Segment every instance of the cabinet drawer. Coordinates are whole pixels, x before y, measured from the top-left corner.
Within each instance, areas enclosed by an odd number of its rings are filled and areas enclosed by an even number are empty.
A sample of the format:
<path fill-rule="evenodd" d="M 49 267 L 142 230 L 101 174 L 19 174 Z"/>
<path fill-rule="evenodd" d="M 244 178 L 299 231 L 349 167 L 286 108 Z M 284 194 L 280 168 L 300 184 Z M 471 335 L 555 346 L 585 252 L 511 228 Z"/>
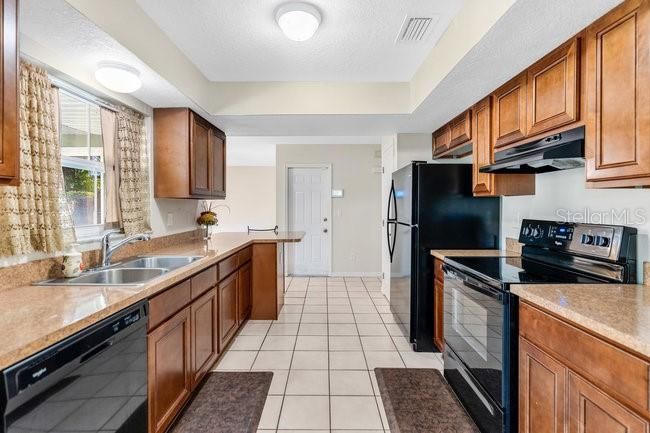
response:
<path fill-rule="evenodd" d="M 218 269 L 219 281 L 223 280 L 223 279 L 229 275 L 238 268 L 238 260 L 239 254 L 234 254 L 229 257 L 225 259 L 218 263 Z"/>
<path fill-rule="evenodd" d="M 216 286 L 217 282 L 217 266 L 215 265 L 197 274 L 191 278 L 191 298 L 195 299 L 203 293 L 211 288 Z"/>
<path fill-rule="evenodd" d="M 252 254 L 252 247 L 247 247 L 239 252 L 238 254 L 239 266 L 240 266 L 251 260 Z"/>
<path fill-rule="evenodd" d="M 189 279 L 179 284 L 150 299 L 149 304 L 150 311 L 149 322 L 149 329 L 152 329 L 164 321 L 185 306 L 191 301 L 191 284 Z"/>
<path fill-rule="evenodd" d="M 649 363 L 606 342 L 531 306 L 522 302 L 520 306 L 520 335 L 542 348 L 565 364 L 620 400 L 649 414 Z"/>

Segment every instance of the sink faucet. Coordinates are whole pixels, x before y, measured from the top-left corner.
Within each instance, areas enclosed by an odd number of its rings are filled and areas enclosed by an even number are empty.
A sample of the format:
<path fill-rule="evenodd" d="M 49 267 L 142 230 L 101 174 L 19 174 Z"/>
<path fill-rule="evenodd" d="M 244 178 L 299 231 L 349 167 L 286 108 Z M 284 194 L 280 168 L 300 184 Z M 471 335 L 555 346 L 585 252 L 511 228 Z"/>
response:
<path fill-rule="evenodd" d="M 110 238 L 113 232 L 109 232 L 104 235 L 101 241 L 101 250 L 102 256 L 101 263 L 101 267 L 106 267 L 110 266 L 111 259 L 113 254 L 119 249 L 125 245 L 133 243 L 137 241 L 147 241 L 151 239 L 151 235 L 146 233 L 138 234 L 127 237 L 124 239 L 111 245 Z"/>

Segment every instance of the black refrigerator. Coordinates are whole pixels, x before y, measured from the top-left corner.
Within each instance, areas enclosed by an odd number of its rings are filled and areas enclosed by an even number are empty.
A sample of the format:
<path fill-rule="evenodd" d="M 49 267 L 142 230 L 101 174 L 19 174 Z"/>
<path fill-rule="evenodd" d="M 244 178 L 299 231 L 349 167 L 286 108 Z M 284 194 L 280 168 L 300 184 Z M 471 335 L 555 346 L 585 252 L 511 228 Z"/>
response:
<path fill-rule="evenodd" d="M 437 351 L 433 343 L 434 327 L 434 297 L 433 293 L 434 275 L 432 249 L 488 249 L 499 248 L 500 238 L 500 220 L 501 200 L 496 197 L 477 198 L 473 196 L 472 164 L 431 164 L 420 162 L 414 162 L 393 173 L 387 212 L 386 239 L 391 259 L 390 292 L 390 308 L 396 322 L 406 327 L 413 350 L 426 352 Z"/>

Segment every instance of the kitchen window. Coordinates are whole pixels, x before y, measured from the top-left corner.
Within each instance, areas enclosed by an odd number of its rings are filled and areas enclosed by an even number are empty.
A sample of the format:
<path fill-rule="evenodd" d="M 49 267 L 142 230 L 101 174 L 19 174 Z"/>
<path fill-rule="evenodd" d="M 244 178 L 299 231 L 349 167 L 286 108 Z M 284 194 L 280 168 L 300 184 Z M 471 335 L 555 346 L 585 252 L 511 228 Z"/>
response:
<path fill-rule="evenodd" d="M 106 228 L 106 206 L 107 200 L 105 183 L 104 146 L 101 127 L 100 108 L 97 104 L 83 99 L 59 88 L 59 129 L 61 148 L 61 161 L 64 180 L 65 194 L 77 235 L 80 240 L 95 238 L 99 237 Z"/>

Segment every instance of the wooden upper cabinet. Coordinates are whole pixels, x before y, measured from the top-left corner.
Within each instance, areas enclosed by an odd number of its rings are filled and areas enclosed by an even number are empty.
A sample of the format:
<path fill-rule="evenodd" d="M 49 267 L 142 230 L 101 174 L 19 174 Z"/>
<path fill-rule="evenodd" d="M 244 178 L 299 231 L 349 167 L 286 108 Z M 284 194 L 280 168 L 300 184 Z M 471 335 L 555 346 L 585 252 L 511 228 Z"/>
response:
<path fill-rule="evenodd" d="M 447 124 L 442 127 L 433 133 L 433 156 L 435 157 L 446 151 L 449 147 L 451 142 L 451 129 L 449 124 Z"/>
<path fill-rule="evenodd" d="M 471 109 L 472 140 L 474 161 L 473 162 L 473 195 L 478 196 L 504 196 L 527 195 L 535 194 L 535 176 L 531 174 L 498 174 L 481 173 L 478 169 L 492 163 L 493 148 L 492 143 L 492 98 L 486 97 Z"/>
<path fill-rule="evenodd" d="M 0 98 L 2 105 L 0 112 L 0 184 L 17 184 L 19 179 L 19 165 L 20 153 L 19 148 L 18 117 L 18 60 L 17 37 L 17 16 L 18 0 L 1 0 L 0 7 L 2 30 L 0 34 L 2 40 L 0 45 L 2 64 L 0 71 L 0 77 L 2 81 L 0 88 Z"/>
<path fill-rule="evenodd" d="M 557 361 L 524 339 L 520 337 L 519 352 L 519 433 L 565 433 L 566 399 L 565 392 L 568 369 Z"/>
<path fill-rule="evenodd" d="M 449 147 L 450 149 L 466 143 L 472 139 L 471 122 L 471 110 L 467 110 L 455 118 L 449 123 L 450 131 L 450 142 Z"/>
<path fill-rule="evenodd" d="M 586 29 L 585 44 L 587 116 L 586 135 L 586 162 L 587 180 L 592 181 L 591 186 L 616 187 L 650 185 L 650 0 L 628 0 Z"/>
<path fill-rule="evenodd" d="M 492 93 L 493 103 L 493 132 L 494 136 L 493 140 L 495 148 L 502 147 L 522 139 L 526 136 L 526 111 L 527 73 L 522 73 Z"/>
<path fill-rule="evenodd" d="M 190 165 L 191 177 L 190 181 L 191 195 L 210 195 L 211 191 L 211 146 L 212 134 L 210 125 L 192 112 L 190 112 L 190 126 L 191 130 L 190 139 L 190 150 L 191 154 Z"/>
<path fill-rule="evenodd" d="M 568 387 L 568 433 L 648 433 L 650 429 L 650 423 L 625 407 L 592 384 L 572 372 L 569 372 Z"/>
<path fill-rule="evenodd" d="M 225 136 L 221 134 L 219 130 L 213 128 L 211 131 L 211 142 L 210 142 L 212 166 L 211 174 L 212 178 L 211 183 L 211 195 L 218 197 L 226 197 L 226 173 L 225 169 L 226 165 L 226 159 Z"/>
<path fill-rule="evenodd" d="M 577 121 L 579 112 L 579 38 L 574 38 L 545 57 L 527 70 L 527 127 L 526 134 L 530 136 L 551 130 Z"/>
<path fill-rule="evenodd" d="M 494 175 L 480 172 L 478 168 L 488 165 L 492 162 L 491 131 L 491 98 L 487 97 L 475 105 L 472 110 L 473 148 L 473 193 L 478 196 L 485 195 L 491 195 L 493 192 L 493 181 Z"/>
<path fill-rule="evenodd" d="M 187 108 L 156 108 L 154 112 L 154 161 L 155 171 L 154 192 L 156 198 L 226 198 L 226 173 L 225 156 L 226 138 L 223 132 Z"/>

